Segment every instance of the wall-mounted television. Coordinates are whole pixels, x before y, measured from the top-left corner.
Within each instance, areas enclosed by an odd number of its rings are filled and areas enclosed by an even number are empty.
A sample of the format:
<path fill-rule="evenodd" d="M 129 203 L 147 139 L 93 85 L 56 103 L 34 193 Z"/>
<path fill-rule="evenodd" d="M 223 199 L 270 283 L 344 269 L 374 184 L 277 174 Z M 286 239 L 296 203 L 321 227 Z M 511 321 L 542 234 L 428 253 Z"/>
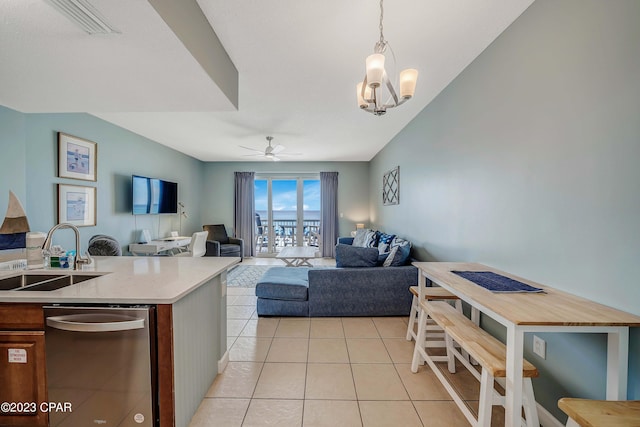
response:
<path fill-rule="evenodd" d="M 178 214 L 178 204 L 177 183 L 166 181 L 159 179 L 133 175 L 132 178 L 132 212 L 134 215 L 145 214 Z"/>

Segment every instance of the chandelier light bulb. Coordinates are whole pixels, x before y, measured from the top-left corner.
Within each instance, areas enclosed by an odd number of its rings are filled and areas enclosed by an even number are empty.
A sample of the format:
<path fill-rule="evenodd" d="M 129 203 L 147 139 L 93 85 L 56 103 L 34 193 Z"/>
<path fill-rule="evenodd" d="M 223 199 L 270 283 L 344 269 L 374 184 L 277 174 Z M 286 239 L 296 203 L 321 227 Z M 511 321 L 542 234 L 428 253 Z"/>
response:
<path fill-rule="evenodd" d="M 376 88 L 380 86 L 382 82 L 385 69 L 384 71 L 385 55 L 378 53 L 370 55 L 366 58 L 366 73 L 368 86 L 371 88 Z"/>
<path fill-rule="evenodd" d="M 404 69 L 400 74 L 400 93 L 401 97 L 408 99 L 414 96 L 417 81 L 418 71 L 415 69 Z"/>
<path fill-rule="evenodd" d="M 359 82 L 357 85 L 357 91 L 358 105 L 363 109 L 368 107 L 369 105 L 367 101 L 366 102 L 362 95 L 362 90 L 363 82 Z M 365 89 L 365 98 L 366 96 L 366 92 L 369 91 L 370 93 L 370 90 L 367 86 Z"/>

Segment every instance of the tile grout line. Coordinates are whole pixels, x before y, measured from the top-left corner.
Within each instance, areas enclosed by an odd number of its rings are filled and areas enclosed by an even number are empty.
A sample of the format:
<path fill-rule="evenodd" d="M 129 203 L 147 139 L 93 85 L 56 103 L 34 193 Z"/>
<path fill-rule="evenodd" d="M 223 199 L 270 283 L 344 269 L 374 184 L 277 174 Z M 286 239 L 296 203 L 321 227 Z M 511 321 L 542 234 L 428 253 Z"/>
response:
<path fill-rule="evenodd" d="M 360 404 L 360 400 L 358 395 L 358 391 L 356 386 L 354 373 L 353 370 L 353 364 L 351 360 L 351 356 L 348 345 L 347 340 L 347 336 L 344 324 L 343 317 L 340 318 L 343 331 L 345 346 L 347 353 L 352 382 L 354 389 L 355 397 L 361 426 L 364 426 L 364 422 L 362 413 L 362 409 Z"/>
<path fill-rule="evenodd" d="M 266 362 L 266 355 L 265 357 L 265 361 L 261 362 L 262 364 L 258 377 L 255 384 L 246 410 L 242 420 L 241 426 L 243 426 L 245 422 L 250 408 L 254 400 L 255 393 L 257 388 L 257 386 L 263 373 Z M 280 323 L 280 318 L 278 318 L 278 322 L 276 326 L 276 330 L 274 330 L 274 337 L 271 337 L 271 340 L 269 344 L 269 348 L 267 351 L 267 356 L 269 352 L 278 327 Z"/>

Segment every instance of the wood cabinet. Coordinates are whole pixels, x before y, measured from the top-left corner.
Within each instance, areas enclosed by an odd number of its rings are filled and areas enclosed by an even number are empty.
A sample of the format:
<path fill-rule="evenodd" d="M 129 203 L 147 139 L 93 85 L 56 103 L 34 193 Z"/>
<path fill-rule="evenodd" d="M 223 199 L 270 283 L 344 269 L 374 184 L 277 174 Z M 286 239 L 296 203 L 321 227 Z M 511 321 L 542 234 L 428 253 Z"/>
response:
<path fill-rule="evenodd" d="M 31 330 L 44 330 L 44 312 L 41 304 L 31 304 L 26 303 L 22 304 L 0 304 L 0 331 Z"/>
<path fill-rule="evenodd" d="M 40 403 L 47 402 L 44 322 L 42 306 L 33 304 L 0 304 L 0 404 L 7 402 L 10 406 L 3 405 L 0 411 L 0 426 L 22 426 L 39 427 L 48 425 L 48 413 L 41 410 Z"/>

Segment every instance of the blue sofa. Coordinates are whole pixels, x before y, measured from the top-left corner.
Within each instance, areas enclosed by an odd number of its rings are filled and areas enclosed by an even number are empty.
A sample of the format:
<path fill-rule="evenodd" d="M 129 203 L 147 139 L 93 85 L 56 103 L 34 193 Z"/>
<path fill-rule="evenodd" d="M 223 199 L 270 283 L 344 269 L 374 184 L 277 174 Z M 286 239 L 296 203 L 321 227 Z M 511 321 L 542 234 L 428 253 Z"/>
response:
<path fill-rule="evenodd" d="M 385 267 L 380 266 L 345 268 L 303 268 L 273 267 L 266 272 L 256 285 L 257 307 L 257 315 L 262 316 L 344 317 L 351 316 L 400 316 L 409 314 L 412 298 L 408 288 L 418 283 L 418 269 L 411 265 Z M 339 244 L 350 244 L 353 238 L 339 238 Z M 369 254 L 377 259 L 377 249 L 371 252 L 371 248 L 361 248 L 365 252 L 370 250 Z"/>
<path fill-rule="evenodd" d="M 408 288 L 417 284 L 418 276 L 418 269 L 410 265 L 398 267 L 343 268 L 273 267 L 266 272 L 256 286 L 257 312 L 259 316 L 344 317 L 351 316 L 401 316 L 409 314 L 412 296 Z"/>

